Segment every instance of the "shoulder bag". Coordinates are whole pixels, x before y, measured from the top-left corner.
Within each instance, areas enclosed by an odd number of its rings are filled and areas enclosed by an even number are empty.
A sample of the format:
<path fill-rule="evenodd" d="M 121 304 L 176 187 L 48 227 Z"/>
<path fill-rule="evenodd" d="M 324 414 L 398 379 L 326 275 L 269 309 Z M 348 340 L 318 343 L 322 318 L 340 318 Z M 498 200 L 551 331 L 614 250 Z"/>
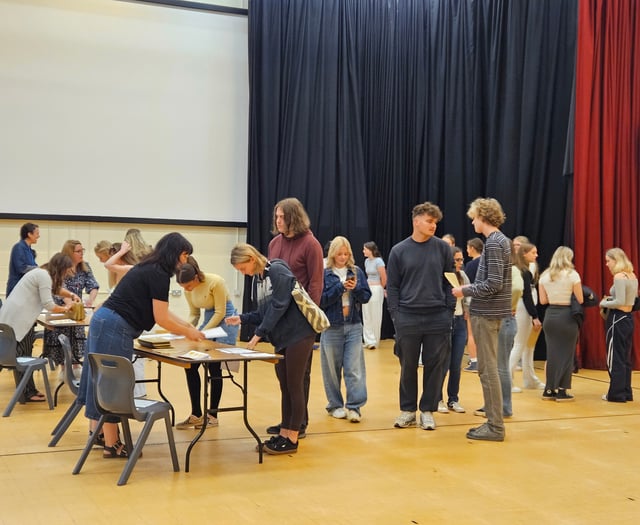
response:
<path fill-rule="evenodd" d="M 297 280 L 291 292 L 292 297 L 300 311 L 316 333 L 321 333 L 330 327 L 330 323 L 325 313 L 310 297 L 305 289 L 304 289 Z"/>

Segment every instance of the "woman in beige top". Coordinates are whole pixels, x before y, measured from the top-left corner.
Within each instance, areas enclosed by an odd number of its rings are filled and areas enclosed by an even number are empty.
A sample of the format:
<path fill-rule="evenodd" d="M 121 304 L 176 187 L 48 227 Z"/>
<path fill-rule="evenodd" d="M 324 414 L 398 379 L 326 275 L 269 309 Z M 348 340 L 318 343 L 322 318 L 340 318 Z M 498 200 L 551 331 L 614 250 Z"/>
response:
<path fill-rule="evenodd" d="M 539 283 L 539 300 L 541 304 L 548 304 L 543 323 L 543 328 L 547 345 L 546 383 L 542 398 L 546 400 L 565 401 L 573 401 L 573 396 L 566 391 L 571 388 L 571 383 L 575 350 L 579 331 L 579 327 L 571 312 L 571 295 L 574 294 L 579 303 L 583 303 L 583 295 L 580 276 L 575 270 L 573 264 L 573 251 L 565 246 L 560 246 L 554 253 L 548 269 L 542 273 Z"/>

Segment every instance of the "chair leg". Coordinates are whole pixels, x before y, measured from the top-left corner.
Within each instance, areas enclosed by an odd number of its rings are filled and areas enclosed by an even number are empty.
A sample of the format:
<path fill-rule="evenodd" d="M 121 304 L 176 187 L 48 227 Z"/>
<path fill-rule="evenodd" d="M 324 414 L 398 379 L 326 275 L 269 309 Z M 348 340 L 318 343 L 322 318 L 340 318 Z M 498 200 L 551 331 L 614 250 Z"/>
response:
<path fill-rule="evenodd" d="M 176 448 L 172 427 L 170 414 L 166 413 L 165 418 L 164 416 L 167 435 L 168 443 L 172 460 L 174 472 L 179 472 L 180 470 L 178 458 Z"/>
<path fill-rule="evenodd" d="M 23 376 L 16 389 L 3 414 L 3 417 L 9 417 L 18 400 L 23 394 L 29 380 L 32 376 L 34 370 L 28 368 L 24 371 Z"/>
<path fill-rule="evenodd" d="M 81 455 L 72 472 L 75 475 L 79 473 L 83 465 L 92 449 L 94 444 L 98 437 L 105 421 L 105 417 L 101 416 L 98 422 L 96 427 L 93 432 L 89 437 Z"/>
<path fill-rule="evenodd" d="M 129 457 L 118 481 L 117 485 L 121 486 L 126 484 L 137 461 L 144 445 L 151 431 L 155 419 L 151 417 L 148 417 L 132 450 L 129 450 Z M 128 421 L 126 421 L 126 425 L 128 429 Z M 123 429 L 125 425 L 123 420 Z"/>
<path fill-rule="evenodd" d="M 69 407 L 65 414 L 58 423 L 52 432 L 53 437 L 47 446 L 54 447 L 65 433 L 80 411 L 83 405 L 82 405 L 75 400 Z"/>
<path fill-rule="evenodd" d="M 53 400 L 54 406 L 58 407 L 57 406 L 58 398 L 58 394 L 61 388 L 64 386 L 65 382 L 62 382 L 58 384 L 54 392 L 54 402 Z"/>
<path fill-rule="evenodd" d="M 46 368 L 46 366 L 42 366 L 43 381 L 46 395 L 50 411 L 54 409 L 53 397 L 51 393 L 50 385 Z"/>

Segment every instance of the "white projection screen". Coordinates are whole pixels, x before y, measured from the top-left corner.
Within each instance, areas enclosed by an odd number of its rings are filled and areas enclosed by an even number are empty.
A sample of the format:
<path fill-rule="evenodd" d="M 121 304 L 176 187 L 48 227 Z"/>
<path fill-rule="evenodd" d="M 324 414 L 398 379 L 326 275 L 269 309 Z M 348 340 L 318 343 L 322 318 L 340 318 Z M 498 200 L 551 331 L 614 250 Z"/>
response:
<path fill-rule="evenodd" d="M 247 17 L 109 0 L 0 0 L 0 145 L 1 215 L 39 216 L 154 220 L 243 225 L 246 221 L 248 104 Z"/>

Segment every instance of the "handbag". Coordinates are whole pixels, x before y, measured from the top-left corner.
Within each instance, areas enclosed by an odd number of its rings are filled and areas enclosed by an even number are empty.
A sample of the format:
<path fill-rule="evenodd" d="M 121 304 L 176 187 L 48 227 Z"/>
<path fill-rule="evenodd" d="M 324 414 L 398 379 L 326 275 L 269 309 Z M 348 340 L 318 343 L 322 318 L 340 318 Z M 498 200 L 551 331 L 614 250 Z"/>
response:
<path fill-rule="evenodd" d="M 292 297 L 301 313 L 305 318 L 316 333 L 321 333 L 330 327 L 330 323 L 325 313 L 310 297 L 305 289 L 303 288 L 297 280 L 291 292 Z"/>

